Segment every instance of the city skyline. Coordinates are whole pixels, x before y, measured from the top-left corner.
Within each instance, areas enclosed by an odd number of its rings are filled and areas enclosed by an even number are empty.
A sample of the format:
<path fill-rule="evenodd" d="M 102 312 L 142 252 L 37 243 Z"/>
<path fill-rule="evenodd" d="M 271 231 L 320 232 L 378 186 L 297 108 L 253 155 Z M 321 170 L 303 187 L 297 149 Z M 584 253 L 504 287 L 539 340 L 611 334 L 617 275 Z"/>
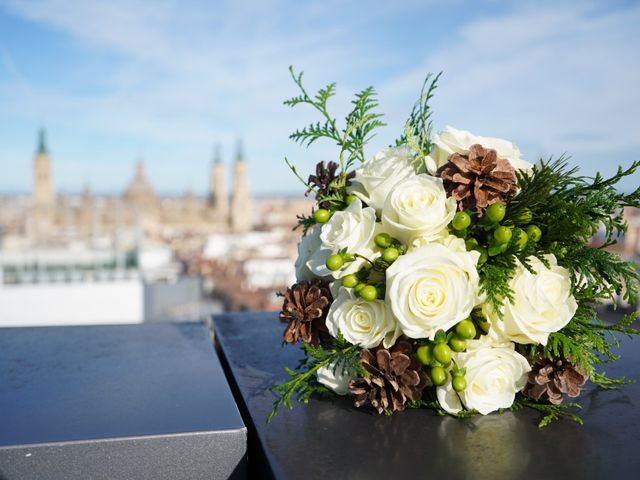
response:
<path fill-rule="evenodd" d="M 111 229 L 115 235 L 126 223 L 153 235 L 159 235 L 159 229 L 170 225 L 191 228 L 196 228 L 212 232 L 231 231 L 235 233 L 245 233 L 252 229 L 251 193 L 247 181 L 249 171 L 245 157 L 242 140 L 238 140 L 233 164 L 231 190 L 227 188 L 226 166 L 221 161 L 219 147 L 209 168 L 209 192 L 206 198 L 199 201 L 192 191 L 187 191 L 175 205 L 166 205 L 147 177 L 143 163 L 138 159 L 135 169 L 135 174 L 120 196 L 110 199 L 110 204 L 99 209 L 90 186 L 86 185 L 81 196 L 81 205 L 75 208 L 71 207 L 55 189 L 53 182 L 54 164 L 47 146 L 45 131 L 41 128 L 33 161 L 31 207 L 21 215 L 24 223 L 11 225 L 14 232 L 26 231 L 28 238 L 36 244 L 47 244 L 56 236 L 52 234 L 55 229 L 75 231 L 79 235 L 95 234 L 96 230 Z M 124 219 L 123 210 L 127 211 L 129 217 Z"/>
<path fill-rule="evenodd" d="M 299 194 L 304 190 L 282 161 L 286 155 L 303 173 L 312 171 L 315 162 L 334 158 L 333 146 L 320 143 L 308 152 L 292 144 L 287 135 L 314 118 L 309 111 L 286 109 L 281 102 L 296 92 L 286 69 L 291 64 L 303 71 L 311 90 L 336 80 L 339 94 L 332 105 L 340 119 L 353 93 L 371 83 L 377 88 L 386 126 L 367 150 L 369 155 L 396 138 L 427 71 L 445 71 L 433 104 L 436 131 L 448 124 L 482 135 L 501 137 L 517 143 L 528 161 L 568 152 L 588 176 L 601 167 L 605 174 L 638 158 L 640 147 L 640 121 L 635 113 L 640 107 L 640 63 L 638 57 L 640 6 L 634 2 L 537 2 L 533 7 L 524 2 L 373 2 L 367 10 L 355 4 L 300 4 L 282 0 L 266 2 L 124 2 L 0 1 L 0 165 L 5 173 L 0 180 L 0 193 L 28 192 L 35 131 L 46 126 L 57 171 L 54 180 L 57 191 L 79 192 L 86 182 L 97 192 L 117 193 L 141 153 L 156 190 L 176 195 L 189 189 L 202 196 L 208 188 L 203 174 L 210 162 L 215 141 L 224 144 L 223 158 L 230 159 L 236 137 L 246 138 L 252 168 L 249 183 L 256 194 Z M 640 182 L 638 174 L 621 187 L 629 190 Z"/>
<path fill-rule="evenodd" d="M 55 183 L 55 166 L 51 175 L 53 180 L 53 194 L 60 195 L 82 196 L 88 188 L 93 195 L 110 196 L 121 196 L 126 190 L 128 181 L 136 175 L 136 171 L 142 166 L 145 171 L 145 176 L 149 175 L 144 154 L 140 154 L 130 160 L 130 170 L 128 180 L 114 190 L 109 191 L 96 188 L 88 181 L 78 186 L 74 189 L 57 189 Z M 226 184 L 231 184 L 233 180 L 233 174 L 230 167 L 240 158 L 247 160 L 244 154 L 244 142 L 242 138 L 238 138 L 234 143 L 234 151 L 224 158 L 222 154 L 222 146 L 218 141 L 213 144 L 206 169 L 213 171 L 219 164 L 222 168 L 218 176 Z M 35 147 L 32 151 L 32 162 L 34 157 L 43 152 L 50 157 L 53 164 L 57 163 L 52 154 L 46 128 L 42 127 L 38 129 L 37 133 L 34 138 Z M 206 189 L 201 192 L 195 192 L 189 185 L 184 189 L 179 189 L 168 191 L 154 188 L 159 196 L 175 196 L 194 195 L 205 198 L 210 197 L 212 192 L 212 184 L 215 180 L 209 177 Z M 33 184 L 29 184 L 25 190 L 0 191 L 0 196 L 7 195 L 19 195 L 30 196 L 33 192 Z M 224 184 L 218 188 L 227 189 Z M 228 192 L 225 195 L 231 197 L 232 193 Z M 33 179 L 33 172 L 30 177 Z"/>

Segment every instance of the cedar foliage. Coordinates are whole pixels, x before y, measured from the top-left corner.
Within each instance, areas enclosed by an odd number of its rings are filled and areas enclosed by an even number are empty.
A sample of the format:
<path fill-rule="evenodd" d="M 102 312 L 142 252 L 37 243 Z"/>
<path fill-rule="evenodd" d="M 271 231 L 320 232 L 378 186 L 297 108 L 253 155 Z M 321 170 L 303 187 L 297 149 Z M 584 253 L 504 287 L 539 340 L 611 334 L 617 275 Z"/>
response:
<path fill-rule="evenodd" d="M 370 86 L 355 94 L 351 110 L 344 119 L 344 126 L 340 127 L 337 118 L 329 113 L 328 102 L 336 94 L 336 84 L 332 83 L 320 89 L 313 95 L 309 94 L 302 80 L 304 72 L 296 73 L 291 65 L 289 69 L 292 78 L 300 93 L 284 102 L 289 108 L 307 104 L 321 114 L 322 119 L 292 133 L 290 137 L 293 141 L 307 148 L 318 140 L 324 139 L 334 142 L 339 148 L 340 175 L 330 185 L 330 194 L 317 196 L 318 203 L 328 203 L 333 211 L 346 208 L 347 173 L 357 163 L 365 160 L 364 146 L 375 136 L 374 130 L 386 124 L 380 119 L 383 115 L 374 111 L 379 105 L 374 87 Z M 313 186 L 300 175 L 293 164 L 285 157 L 285 163 L 308 190 L 317 193 Z M 315 223 L 312 217 L 299 216 L 297 225 L 293 228 L 302 227 L 304 235 Z"/>
<path fill-rule="evenodd" d="M 316 394 L 323 397 L 331 397 L 335 394 L 316 380 L 316 372 L 322 367 L 333 364 L 334 374 L 338 368 L 341 374 L 355 377 L 362 374 L 359 359 L 360 347 L 353 345 L 346 341 L 339 332 L 338 337 L 330 344 L 325 346 L 321 345 L 317 346 L 305 343 L 301 344 L 304 354 L 296 370 L 284 367 L 289 379 L 283 383 L 273 386 L 272 390 L 278 397 L 273 404 L 272 409 L 266 418 L 268 424 L 276 414 L 279 408 L 284 406 L 292 410 L 292 400 L 296 397 L 299 402 L 307 403 L 312 395 Z"/>

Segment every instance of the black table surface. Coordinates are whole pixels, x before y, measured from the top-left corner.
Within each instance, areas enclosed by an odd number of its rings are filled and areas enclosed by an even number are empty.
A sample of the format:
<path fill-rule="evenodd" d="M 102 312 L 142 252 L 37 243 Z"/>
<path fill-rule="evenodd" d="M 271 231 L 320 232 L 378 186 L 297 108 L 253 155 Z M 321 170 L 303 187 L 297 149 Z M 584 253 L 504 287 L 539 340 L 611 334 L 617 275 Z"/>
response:
<path fill-rule="evenodd" d="M 563 419 L 541 430 L 537 425 L 540 415 L 529 410 L 475 417 L 463 420 L 451 417 L 441 417 L 428 410 L 409 410 L 389 417 L 374 415 L 353 407 L 350 398 L 331 400 L 311 399 L 308 405 L 294 403 L 293 411 L 282 408 L 267 427 L 265 419 L 276 397 L 269 389 L 272 384 L 285 380 L 284 366 L 295 367 L 302 353 L 298 347 L 281 346 L 283 326 L 275 313 L 243 313 L 222 315 L 214 318 L 216 341 L 226 369 L 254 441 L 258 443 L 274 477 L 286 479 L 358 479 L 399 478 L 468 479 L 538 479 L 613 478 L 617 475 L 638 479 L 640 468 L 640 455 L 636 451 L 640 441 L 640 384 L 632 384 L 616 391 L 589 390 L 580 396 L 584 427 Z M 620 351 L 624 358 L 606 369 L 609 375 L 639 379 L 640 341 L 623 340 Z"/>
<path fill-rule="evenodd" d="M 11 328 L 0 329 L 0 447 L 16 445 L 199 432 L 244 430 L 244 426 L 216 356 L 206 327 L 200 323 L 183 324 L 66 327 Z"/>

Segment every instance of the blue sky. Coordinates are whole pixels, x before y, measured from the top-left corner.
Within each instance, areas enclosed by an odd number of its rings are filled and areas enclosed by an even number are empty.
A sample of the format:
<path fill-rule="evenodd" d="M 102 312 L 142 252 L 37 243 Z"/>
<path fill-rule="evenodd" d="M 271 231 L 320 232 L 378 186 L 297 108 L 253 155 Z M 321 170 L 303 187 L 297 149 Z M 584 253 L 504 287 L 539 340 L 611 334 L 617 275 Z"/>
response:
<path fill-rule="evenodd" d="M 143 157 L 150 178 L 160 192 L 206 191 L 214 142 L 221 142 L 224 159 L 230 164 L 236 139 L 242 135 L 251 169 L 251 187 L 256 194 L 303 192 L 283 163 L 285 154 L 305 173 L 320 159 L 332 159 L 333 147 L 319 144 L 307 152 L 288 141 L 288 133 L 316 118 L 308 110 L 284 108 L 281 101 L 295 93 L 286 68 L 291 64 L 304 71 L 310 89 L 338 81 L 338 95 L 332 103 L 335 113 L 344 115 L 352 93 L 372 83 L 377 89 L 388 126 L 379 132 L 368 152 L 390 143 L 398 135 L 426 72 L 445 71 L 433 105 L 435 129 L 450 125 L 482 135 L 502 137 L 517 143 L 528 161 L 568 152 L 587 175 L 599 169 L 607 173 L 640 157 L 640 6 L 639 2 L 542 1 L 437 1 L 375 2 L 266 0 L 258 1 L 115 0 L 110 1 L 0 0 L 0 192 L 30 191 L 31 167 L 37 128 L 45 124 L 54 161 L 54 181 L 58 191 L 77 192 L 88 182 L 97 192 L 120 192 L 132 176 L 136 158 Z M 640 183 L 640 174 L 625 183 L 627 190 Z"/>

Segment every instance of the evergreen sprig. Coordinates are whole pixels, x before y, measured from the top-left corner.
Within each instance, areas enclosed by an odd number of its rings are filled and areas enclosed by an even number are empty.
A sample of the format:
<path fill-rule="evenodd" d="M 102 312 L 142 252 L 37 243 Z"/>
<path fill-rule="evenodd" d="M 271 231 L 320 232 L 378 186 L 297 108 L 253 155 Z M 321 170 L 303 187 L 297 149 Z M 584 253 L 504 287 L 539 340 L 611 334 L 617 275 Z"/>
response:
<path fill-rule="evenodd" d="M 403 134 L 395 141 L 396 146 L 406 145 L 410 147 L 418 159 L 422 160 L 431 152 L 432 111 L 429 103 L 434 95 L 438 85 L 442 72 L 436 75 L 428 74 L 423 82 L 419 98 L 414 105 L 409 117 L 406 121 Z"/>
<path fill-rule="evenodd" d="M 635 173 L 640 167 L 640 162 L 636 161 L 627 169 L 619 168 L 615 175 L 606 179 L 599 173 L 593 178 L 577 175 L 577 168 L 568 169 L 566 156 L 556 160 L 542 161 L 534 167 L 532 172 L 518 172 L 519 194 L 508 204 L 503 224 L 509 226 L 516 225 L 519 219 L 527 212 L 542 231 L 542 239 L 537 243 L 529 242 L 526 248 L 519 251 L 511 250 L 489 260 L 481 269 L 481 289 L 497 312 L 503 299 L 510 299 L 509 281 L 513 276 L 517 258 L 529 269 L 527 258 L 533 254 L 546 264 L 544 254 L 554 253 L 559 263 L 570 271 L 574 291 L 581 292 L 582 303 L 596 302 L 605 297 L 614 300 L 618 294 L 629 302 L 634 302 L 637 295 L 640 278 L 635 262 L 622 260 L 617 254 L 604 250 L 627 230 L 623 215 L 624 207 L 640 207 L 640 187 L 628 194 L 616 192 L 615 186 L 620 180 Z M 605 241 L 597 247 L 589 245 L 591 239 L 604 227 Z"/>
<path fill-rule="evenodd" d="M 295 226 L 291 229 L 295 231 L 295 230 L 302 227 L 303 236 L 307 235 L 308 231 L 313 228 L 316 224 L 315 219 L 311 216 L 301 214 L 297 214 L 296 217 L 297 221 Z"/>
<path fill-rule="evenodd" d="M 292 410 L 292 402 L 295 396 L 299 402 L 307 403 L 312 395 L 317 394 L 324 397 L 333 396 L 333 392 L 317 381 L 315 374 L 321 367 L 333 364 L 334 374 L 339 368 L 342 374 L 354 377 L 362 375 L 359 359 L 360 346 L 349 344 L 340 333 L 329 346 L 318 346 L 302 343 L 302 348 L 305 354 L 295 371 L 287 367 L 283 368 L 290 378 L 284 383 L 275 385 L 271 390 L 279 396 L 274 403 L 272 409 L 266 418 L 268 424 L 282 405 Z"/>
<path fill-rule="evenodd" d="M 347 115 L 345 120 L 346 124 L 344 131 L 344 143 L 341 148 L 348 153 L 344 170 L 349 170 L 356 161 L 365 161 L 364 146 L 374 137 L 373 130 L 386 125 L 379 119 L 383 116 L 373 111 L 379 104 L 376 98 L 376 93 L 373 87 L 369 86 L 364 90 L 356 94 L 354 100 L 352 101 L 353 107 L 352 111 Z M 340 155 L 342 159 L 342 150 Z"/>
<path fill-rule="evenodd" d="M 569 419 L 581 425 L 583 424 L 583 420 L 575 413 L 570 410 L 581 409 L 581 405 L 575 402 L 569 402 L 556 405 L 543 401 L 538 401 L 520 394 L 518 394 L 512 405 L 509 409 L 511 411 L 517 411 L 525 408 L 529 408 L 539 412 L 543 415 L 538 424 L 539 428 L 544 428 L 554 421 L 563 418 Z"/>
<path fill-rule="evenodd" d="M 346 115 L 344 128 L 338 127 L 337 119 L 328 112 L 327 101 L 336 94 L 336 84 L 332 83 L 321 89 L 313 96 L 308 93 L 302 82 L 303 72 L 296 74 L 292 66 L 289 69 L 294 82 L 300 91 L 299 95 L 285 101 L 284 104 L 291 107 L 306 104 L 312 107 L 322 115 L 323 119 L 296 131 L 290 135 L 291 139 L 300 144 L 308 147 L 313 143 L 323 138 L 333 141 L 340 148 L 339 155 L 342 175 L 346 174 L 356 161 L 364 161 L 364 147 L 374 136 L 374 130 L 385 125 L 380 119 L 382 114 L 373 112 L 378 105 L 374 88 L 370 86 L 355 95 L 352 110 Z"/>
<path fill-rule="evenodd" d="M 623 378 L 610 378 L 597 367 L 620 358 L 612 350 L 620 345 L 616 334 L 637 335 L 640 331 L 632 326 L 636 315 L 627 315 L 614 324 L 607 324 L 599 318 L 596 306 L 608 298 L 615 302 L 619 296 L 632 303 L 636 300 L 640 278 L 635 262 L 623 260 L 618 254 L 606 250 L 626 229 L 623 213 L 623 207 L 640 207 L 640 188 L 626 194 L 617 192 L 615 186 L 620 180 L 636 172 L 640 166 L 640 162 L 635 162 L 627 169 L 619 168 L 611 178 L 604 178 L 599 172 L 594 178 L 577 175 L 577 168 L 568 168 L 566 157 L 542 162 L 533 168 L 533 173 L 518 172 L 520 192 L 508 205 L 504 225 L 515 225 L 523 215 L 530 216 L 542 231 L 542 239 L 536 244 L 527 243 L 527 248 L 519 252 L 509 252 L 491 259 L 481 268 L 481 289 L 495 310 L 512 295 L 508 284 L 514 273 L 517 257 L 528 269 L 527 259 L 531 254 L 546 263 L 545 253 L 554 253 L 559 263 L 570 272 L 573 294 L 578 304 L 578 308 L 572 320 L 561 330 L 550 335 L 545 346 L 529 346 L 526 353 L 531 358 L 541 355 L 547 358 L 560 356 L 583 368 L 593 384 L 603 388 L 616 388 L 629 382 Z M 548 406 L 545 424 L 562 415 Z M 600 232 L 604 232 L 604 239 L 600 245 L 591 245 L 593 236 Z M 546 408 L 537 403 L 532 407 L 541 410 Z"/>
<path fill-rule="evenodd" d="M 341 210 L 347 207 L 346 198 L 346 189 L 349 179 L 347 175 L 339 175 L 329 183 L 327 194 L 321 194 L 316 197 L 319 204 L 328 204 L 332 210 Z"/>
<path fill-rule="evenodd" d="M 560 331 L 551 334 L 545 346 L 532 346 L 530 354 L 532 357 L 541 352 L 544 357 L 549 358 L 560 356 L 570 360 L 584 369 L 592 383 L 602 388 L 609 389 L 617 388 L 631 382 L 623 378 L 608 378 L 605 373 L 596 371 L 597 366 L 618 360 L 619 356 L 613 353 L 612 349 L 619 347 L 620 342 L 616 334 L 621 334 L 629 336 L 640 334 L 640 331 L 631 326 L 638 316 L 635 314 L 625 315 L 617 323 L 607 324 L 600 319 L 593 304 L 580 303 L 577 311 L 570 323 Z"/>
<path fill-rule="evenodd" d="M 509 285 L 509 283 L 514 274 L 517 265 L 516 260 L 516 254 L 507 252 L 503 254 L 490 259 L 480 268 L 480 294 L 486 297 L 486 302 L 499 317 L 503 316 L 501 308 L 503 302 L 513 300 L 513 293 Z"/>

